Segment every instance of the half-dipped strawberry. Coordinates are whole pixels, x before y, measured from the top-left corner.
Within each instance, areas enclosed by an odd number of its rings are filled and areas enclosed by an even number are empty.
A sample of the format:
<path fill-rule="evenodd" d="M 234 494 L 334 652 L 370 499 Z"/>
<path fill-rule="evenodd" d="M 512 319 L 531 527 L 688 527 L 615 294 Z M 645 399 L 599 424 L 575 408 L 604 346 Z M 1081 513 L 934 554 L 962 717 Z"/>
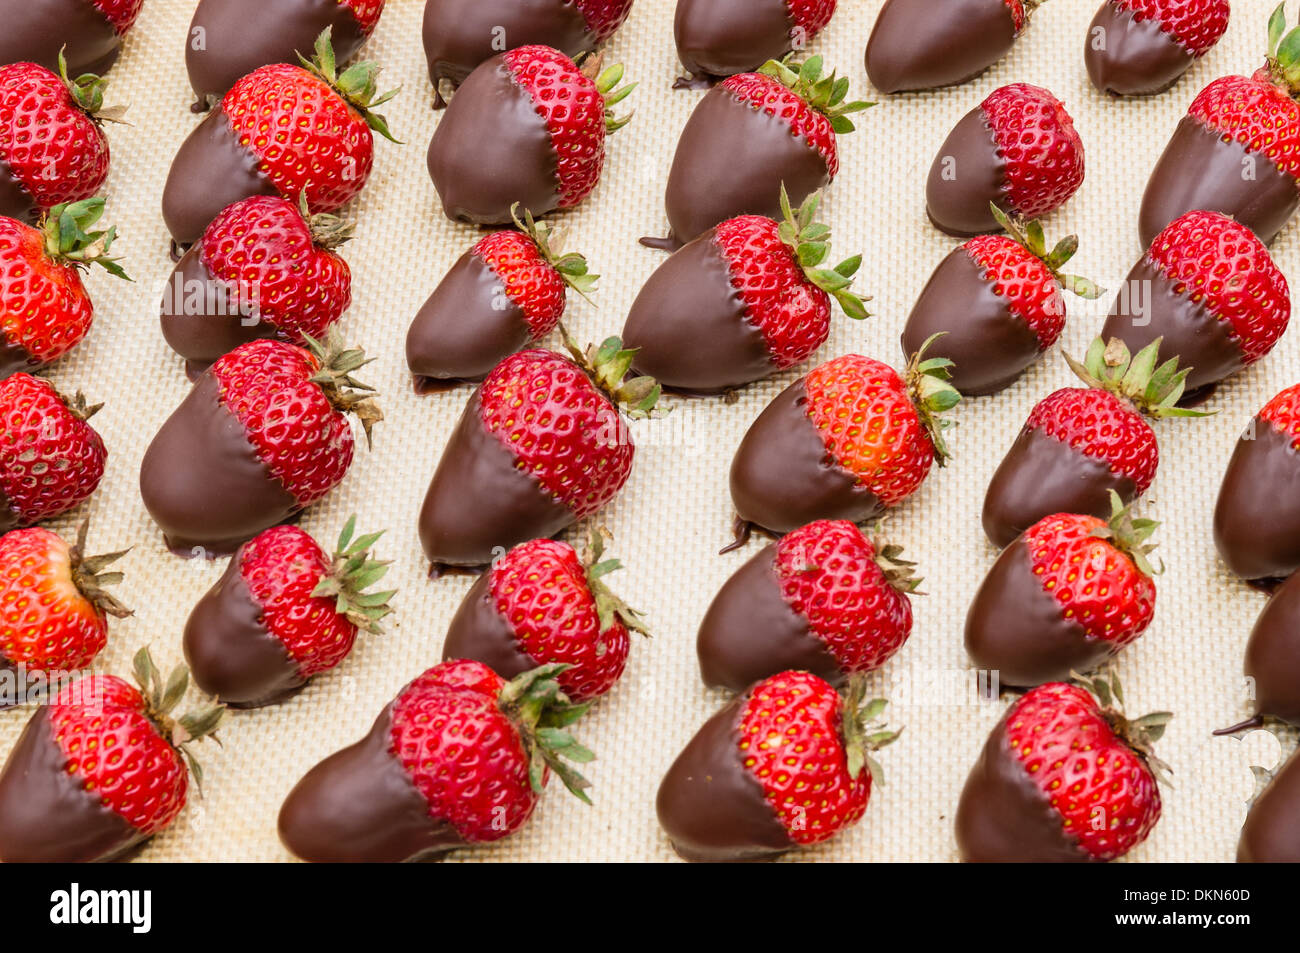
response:
<path fill-rule="evenodd" d="M 145 0 L 3 0 L 0 4 L 0 21 L 6 25 L 0 33 L 0 64 L 33 62 L 56 71 L 61 53 L 65 55 L 69 71 L 74 74 L 105 72 L 117 59 L 123 38 L 133 25 L 143 6 Z"/>
<path fill-rule="evenodd" d="M 836 9 L 837 0 L 683 0 L 677 0 L 674 19 L 674 35 L 678 57 L 689 76 L 676 81 L 673 88 L 703 88 L 727 76 L 756 70 L 769 60 L 782 58 L 792 51 L 805 49 L 809 41 L 828 25 Z"/>
<path fill-rule="evenodd" d="M 1105 93 L 1136 96 L 1160 93 L 1171 87 L 1192 64 L 1216 44 L 1227 28 L 1230 12 L 1228 0 L 1104 0 L 1089 27 L 1084 49 L 1084 59 L 1090 80 L 1097 89 Z"/>
<path fill-rule="evenodd" d="M 1215 731 L 1216 735 L 1234 734 L 1240 731 L 1262 727 L 1274 720 L 1291 725 L 1300 725 L 1300 574 L 1293 573 L 1276 588 L 1256 620 L 1246 644 L 1243 669 L 1246 682 L 1250 689 L 1249 698 L 1254 710 L 1251 717 L 1233 726 Z"/>

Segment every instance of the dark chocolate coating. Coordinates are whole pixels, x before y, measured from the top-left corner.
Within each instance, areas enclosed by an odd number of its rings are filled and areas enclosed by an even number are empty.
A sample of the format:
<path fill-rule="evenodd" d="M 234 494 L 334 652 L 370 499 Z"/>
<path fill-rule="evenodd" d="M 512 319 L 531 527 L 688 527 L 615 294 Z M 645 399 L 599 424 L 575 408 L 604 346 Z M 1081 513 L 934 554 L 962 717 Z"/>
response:
<path fill-rule="evenodd" d="M 1025 426 L 990 480 L 983 507 L 982 522 L 986 534 L 994 545 L 1003 548 L 1041 518 L 1058 513 L 1073 513 L 1107 518 L 1111 512 L 1109 490 L 1114 489 L 1126 504 L 1136 497 L 1136 486 L 1129 477 L 1116 473 L 1105 461 L 1086 455 L 1038 429 Z"/>
<path fill-rule="evenodd" d="M 465 844 L 449 823 L 430 815 L 430 806 L 391 750 L 392 704 L 384 709 L 365 738 L 333 754 L 312 768 L 292 789 L 280 810 L 277 829 L 284 845 L 299 858 L 312 862 L 386 863 L 428 860 Z"/>
<path fill-rule="evenodd" d="M 1145 190 L 1140 210 L 1139 231 L 1142 247 L 1147 249 L 1162 229 L 1187 211 L 1200 209 L 1220 212 L 1251 228 L 1263 242 L 1270 243 L 1300 205 L 1300 196 L 1295 179 L 1277 167 L 1266 154 L 1249 150 L 1234 140 L 1228 140 L 1195 117 L 1185 116 L 1178 124 L 1170 141 L 1154 167 Z"/>
<path fill-rule="evenodd" d="M 0 535 L 4 534 L 17 527 L 23 522 L 16 510 L 12 508 L 2 486 L 0 488 Z M 1 659 L 0 664 L 3 664 Z"/>
<path fill-rule="evenodd" d="M 1086 862 L 1092 859 L 1065 831 L 1062 819 L 1011 752 L 1005 736 L 1005 715 L 990 734 L 963 788 L 955 820 L 955 835 L 962 861 L 994 863 L 1045 863 Z"/>
<path fill-rule="evenodd" d="M 21 62 L 35 62 L 57 73 L 60 49 L 64 49 L 69 76 L 75 76 L 88 72 L 102 74 L 117 60 L 121 39 L 113 25 L 89 0 L 0 0 L 0 20 L 5 26 L 0 32 L 0 65 Z"/>
<path fill-rule="evenodd" d="M 713 79 L 756 70 L 770 59 L 780 59 L 791 50 L 796 26 L 785 0 L 677 0 L 674 19 L 674 35 L 678 57 L 687 72 L 700 79 Z"/>
<path fill-rule="evenodd" d="M 1214 542 L 1229 571 L 1248 580 L 1275 580 L 1287 577 L 1300 567 L 1300 456 L 1292 445 L 1293 438 L 1279 430 L 1270 422 L 1255 417 L 1252 428 L 1238 440 L 1225 472 L 1214 513 Z"/>
<path fill-rule="evenodd" d="M 258 195 L 278 196 L 278 190 L 260 169 L 260 161 L 251 150 L 241 145 L 223 110 L 217 107 L 184 140 L 172 162 L 164 188 L 162 203 L 162 214 L 170 234 L 177 245 L 188 246 L 198 241 L 209 223 L 226 207 L 247 197 Z"/>
<path fill-rule="evenodd" d="M 262 607 L 255 601 L 240 571 L 243 546 L 232 557 L 223 575 L 194 607 L 187 620 L 183 635 L 184 654 L 195 684 L 205 693 L 232 708 L 255 708 L 282 702 L 296 694 L 308 683 L 284 644 L 266 629 Z"/>
<path fill-rule="evenodd" d="M 1085 40 L 1084 60 L 1091 83 L 1101 92 L 1123 96 L 1138 96 L 1156 94 L 1169 89 L 1195 61 L 1195 57 L 1176 38 L 1162 30 L 1158 20 L 1151 18 L 1137 19 L 1132 9 L 1110 0 L 1104 0 L 1090 24 Z"/>
<path fill-rule="evenodd" d="M 448 382 L 481 380 L 503 358 L 527 345 L 534 336 L 522 311 L 506 294 L 503 280 L 471 249 L 459 258 L 418 311 L 409 328 L 406 340 L 406 358 L 419 392 Z"/>
<path fill-rule="evenodd" d="M 875 88 L 885 93 L 930 89 L 964 83 L 977 76 L 1004 56 L 1016 40 L 1015 25 L 1005 0 L 961 0 L 960 9 L 947 9 L 957 4 L 937 4 L 931 0 L 888 0 L 880 11 L 867 44 L 865 59 L 867 74 Z"/>
<path fill-rule="evenodd" d="M 187 397 L 164 423 L 148 447 L 141 464 L 140 487 L 145 506 L 164 533 L 168 546 L 179 555 L 201 554 L 210 557 L 226 555 L 263 530 L 290 519 L 302 508 L 259 457 L 236 415 L 219 401 L 219 384 L 210 370 L 200 377 Z"/>
<path fill-rule="evenodd" d="M 960 246 L 943 259 L 927 282 L 909 316 L 901 338 L 904 357 L 911 358 L 931 335 L 943 332 L 927 349 L 926 358 L 945 357 L 954 361 L 950 382 L 964 397 L 995 394 L 1013 383 L 1043 352 L 1037 334 L 1024 321 L 1011 313 L 1006 299 L 994 291 L 993 282 L 985 277 L 985 270 Z"/>
<path fill-rule="evenodd" d="M 30 372 L 44 365 L 19 345 L 8 341 L 0 329 L 0 381 L 17 372 Z"/>
<path fill-rule="evenodd" d="M 78 777 L 67 771 L 68 760 L 53 735 L 48 706 L 37 707 L 11 752 L 0 775 L 0 863 L 78 863 L 114 860 L 141 844 L 146 838 L 126 820 L 85 789 Z"/>
<path fill-rule="evenodd" d="M 938 151 L 927 176 L 926 189 L 927 213 L 932 223 L 944 233 L 960 238 L 1002 230 L 990 211 L 990 203 L 996 202 L 1000 208 L 1012 211 L 1005 180 L 1005 164 L 993 130 L 982 107 L 977 105 L 956 124 Z"/>
<path fill-rule="evenodd" d="M 657 817 L 679 857 L 696 862 L 726 862 L 768 860 L 796 847 L 766 798 L 759 782 L 745 770 L 739 746 L 739 721 L 748 698 L 742 694 L 706 722 L 673 762 L 661 783 L 656 800 Z"/>
<path fill-rule="evenodd" d="M 516 460 L 504 444 L 486 430 L 480 416 L 480 392 L 476 388 L 444 450 L 425 497 L 419 517 L 419 533 L 423 548 L 435 569 L 450 566 L 481 566 L 489 564 L 495 552 L 504 552 L 522 541 L 553 536 L 577 520 L 573 512 L 550 495 L 535 478 L 517 467 Z"/>
<path fill-rule="evenodd" d="M 807 400 L 803 377 L 784 390 L 761 413 L 744 436 L 732 462 L 730 474 L 730 492 L 740 519 L 779 535 L 818 519 L 846 519 L 857 523 L 880 515 L 885 508 L 881 501 L 850 472 L 835 462 L 804 409 Z"/>
<path fill-rule="evenodd" d="M 711 603 L 701 623 L 696 640 L 701 675 L 706 685 L 741 692 L 760 679 L 788 670 L 808 671 L 837 686 L 844 683 L 846 676 L 824 642 L 811 632 L 807 619 L 799 614 L 783 599 L 775 567 L 776 545 L 767 545 L 724 583 Z"/>
<path fill-rule="evenodd" d="M 491 591 L 490 573 L 484 572 L 475 582 L 466 595 L 449 625 L 443 648 L 442 660 L 467 659 L 480 661 L 507 681 L 536 667 L 540 664 L 524 651 L 507 619 L 500 614 Z"/>
<path fill-rule="evenodd" d="M 27 190 L 14 174 L 11 167 L 4 158 L 0 156 L 0 216 L 12 218 L 30 225 L 36 225 L 41 211 Z"/>
<path fill-rule="evenodd" d="M 1292 754 L 1253 803 L 1242 828 L 1236 857 L 1238 863 L 1300 863 L 1300 752 Z"/>
<path fill-rule="evenodd" d="M 558 208 L 560 199 L 557 158 L 543 117 L 538 113 L 528 92 L 515 81 L 501 54 L 479 65 L 462 84 L 437 125 L 429 146 L 427 160 L 429 173 L 448 219 L 479 225 L 511 224 L 511 206 L 516 203 L 539 217 Z"/>
<path fill-rule="evenodd" d="M 1300 725 L 1300 574 L 1293 574 L 1277 588 L 1255 622 L 1245 649 L 1244 674 L 1253 680 L 1255 709 L 1257 714 L 1278 719 L 1293 725 Z"/>
<path fill-rule="evenodd" d="M 652 273 L 631 306 L 621 337 L 626 347 L 639 349 L 633 362 L 637 373 L 653 376 L 665 388 L 699 394 L 719 393 L 769 376 L 777 370 L 760 329 L 745 318 L 745 306 L 738 289 L 732 284 L 729 266 L 714 239 L 715 229 L 710 229 L 675 252 Z"/>

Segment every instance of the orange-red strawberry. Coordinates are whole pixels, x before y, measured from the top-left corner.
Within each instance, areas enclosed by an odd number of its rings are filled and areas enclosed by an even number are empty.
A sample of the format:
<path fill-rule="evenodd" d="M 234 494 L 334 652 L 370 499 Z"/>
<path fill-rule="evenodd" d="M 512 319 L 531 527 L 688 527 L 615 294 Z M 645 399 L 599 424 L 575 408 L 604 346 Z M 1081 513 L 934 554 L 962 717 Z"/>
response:
<path fill-rule="evenodd" d="M 5 8 L 6 18 L 5 29 L 0 35 L 0 63 L 35 62 L 51 70 L 58 69 L 61 54 L 65 55 L 70 73 L 103 73 L 116 61 L 124 35 L 132 28 L 145 0 L 72 0 L 65 3 L 40 2 L 27 4 L 14 4 Z"/>
<path fill-rule="evenodd" d="M 586 780 L 562 759 L 583 763 L 595 757 L 564 729 L 584 714 L 588 706 L 572 704 L 554 679 L 565 667 L 547 664 L 507 682 L 479 661 L 455 660 L 436 665 L 408 684 L 380 715 L 367 738 L 327 758 L 310 771 L 289 794 L 279 815 L 279 833 L 287 848 L 303 860 L 385 862 L 428 859 L 457 847 L 493 842 L 516 831 L 529 820 L 551 771 L 556 773 L 570 791 L 586 802 Z"/>
<path fill-rule="evenodd" d="M 865 680 L 855 679 L 845 699 L 828 683 L 805 671 L 783 671 L 757 683 L 707 722 L 681 752 L 661 783 L 656 803 L 659 820 L 679 856 L 692 861 L 766 860 L 789 850 L 821 843 L 858 822 L 866 811 L 876 767 L 869 752 L 893 741 L 898 733 L 885 731 L 877 721 L 886 704 L 882 698 L 865 704 Z"/>
<path fill-rule="evenodd" d="M 1194 62 L 1216 44 L 1227 28 L 1230 12 L 1228 0 L 1104 0 L 1089 28 L 1085 49 L 1085 64 L 1093 85 L 1103 92 L 1119 95 L 1148 95 L 1161 92 L 1172 86 Z"/>
<path fill-rule="evenodd" d="M 88 422 L 102 405 L 88 406 L 80 392 L 72 400 L 61 396 L 48 382 L 20 372 L 0 381 L 0 532 L 52 518 L 82 503 L 94 492 L 103 476 L 107 454 L 102 438 Z"/>
<path fill-rule="evenodd" d="M 290 525 L 266 529 L 236 551 L 225 572 L 190 613 L 183 635 L 184 652 L 197 686 L 232 708 L 252 708 L 281 702 L 300 691 L 310 679 L 339 665 L 351 653 L 358 631 L 381 632 L 380 620 L 391 611 L 387 603 L 394 591 L 368 591 L 387 573 L 387 564 L 371 558 L 370 550 L 383 533 L 355 537 L 355 516 L 344 527 L 332 558 L 305 531 Z"/>
<path fill-rule="evenodd" d="M 962 793 L 956 817 L 956 838 L 963 860 L 978 862 L 1069 862 L 1110 861 L 1124 855 L 1147 838 L 1161 815 L 1161 800 L 1155 772 L 1167 770 L 1151 751 L 1172 715 L 1160 711 L 1130 721 L 1111 702 L 1124 703 L 1118 682 L 1098 678 L 1086 686 L 1053 682 L 1034 688 L 1015 701 L 990 735 Z"/>
<path fill-rule="evenodd" d="M 836 10 L 836 0 L 791 0 L 759 6 L 749 4 L 735 5 L 704 0 L 679 0 L 675 10 L 674 33 L 678 57 L 689 76 L 675 81 L 674 88 L 697 88 L 709 85 L 723 77 L 755 70 L 769 60 L 782 58 L 793 50 L 800 50 L 828 24 Z"/>

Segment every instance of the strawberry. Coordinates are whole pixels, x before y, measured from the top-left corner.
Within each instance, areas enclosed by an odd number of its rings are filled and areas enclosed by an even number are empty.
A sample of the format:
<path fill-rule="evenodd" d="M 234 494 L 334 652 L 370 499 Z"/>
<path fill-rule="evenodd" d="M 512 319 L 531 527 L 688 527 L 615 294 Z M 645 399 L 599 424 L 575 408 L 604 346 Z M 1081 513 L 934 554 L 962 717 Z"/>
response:
<path fill-rule="evenodd" d="M 731 464 L 730 492 L 737 511 L 736 538 L 723 552 L 744 544 L 753 526 L 779 535 L 817 519 L 847 519 L 855 523 L 875 517 L 909 497 L 926 478 L 935 459 L 942 465 L 948 454 L 940 433 L 949 423 L 938 415 L 960 401 L 960 395 L 947 381 L 949 360 L 923 358 L 924 348 L 914 356 L 901 376 L 889 366 L 861 355 L 847 354 L 822 364 L 786 389 L 768 405 L 747 431 Z"/>
<path fill-rule="evenodd" d="M 353 459 L 354 440 L 348 413 L 359 418 L 369 443 L 372 427 L 383 417 L 366 387 L 351 375 L 368 361 L 360 350 L 344 350 L 336 334 L 325 344 L 309 340 L 308 350 L 274 340 L 258 340 L 240 346 L 214 363 L 153 439 L 141 465 L 140 486 L 145 505 L 162 530 L 170 547 L 179 554 L 213 556 L 227 554 L 266 528 L 286 521 L 322 497 L 343 479 Z"/>
<path fill-rule="evenodd" d="M 934 225 L 946 233 L 962 237 L 1001 230 L 1002 224 L 991 214 L 991 203 L 1021 219 L 1037 219 L 1059 208 L 1078 190 L 1085 176 L 1084 146 L 1064 105 L 1048 90 L 1021 82 L 997 88 L 955 126 L 939 150 L 929 172 L 926 187 L 927 212 Z"/>
<path fill-rule="evenodd" d="M 1216 44 L 1227 28 L 1230 13 L 1228 0 L 1104 0 L 1090 26 L 1085 47 L 1085 62 L 1091 82 L 1100 91 L 1116 95 L 1149 95 L 1165 91 L 1173 85 L 1192 64 Z"/>
<path fill-rule="evenodd" d="M 914 564 L 902 558 L 902 548 L 866 536 L 857 526 L 845 520 L 819 520 L 796 529 L 760 552 L 727 581 L 712 602 L 699 629 L 696 646 L 704 683 L 741 691 L 759 679 L 786 669 L 805 670 L 840 686 L 852 676 L 881 668 L 903 645 L 912 631 L 912 609 L 908 594 L 915 593 L 921 581 L 913 575 Z"/>
<path fill-rule="evenodd" d="M 830 330 L 832 296 L 849 317 L 868 318 L 864 303 L 848 288 L 862 258 L 856 255 L 831 269 L 822 266 L 829 251 L 830 228 L 815 221 L 820 193 L 808 197 L 796 213 L 781 187 L 782 222 L 751 214 L 726 220 L 675 252 L 646 282 L 630 310 L 622 336 L 628 346 L 637 349 L 635 368 L 658 379 L 664 386 L 692 393 L 722 393 L 806 361 L 826 340 Z"/>
<path fill-rule="evenodd" d="M 332 558 L 305 531 L 293 526 L 277 526 L 263 531 L 237 550 L 225 572 L 191 612 L 183 634 L 184 652 L 197 686 L 231 708 L 253 708 L 281 702 L 297 693 L 315 676 L 338 666 L 351 653 L 358 631 L 381 633 L 380 620 L 391 611 L 388 602 L 394 591 L 366 591 L 387 573 L 387 564 L 371 558 L 370 549 L 383 533 L 355 537 L 355 516 L 346 522 Z"/>
<path fill-rule="evenodd" d="M 167 284 L 160 309 L 163 337 L 186 361 L 187 370 L 193 379 L 215 360 L 245 342 L 265 337 L 303 345 L 309 337 L 322 340 L 351 303 L 351 274 L 348 264 L 334 249 L 351 238 L 351 227 L 329 214 L 310 215 L 304 200 L 297 204 L 277 196 L 254 196 L 229 205 L 206 228 L 201 239 L 181 258 Z"/>
<path fill-rule="evenodd" d="M 1117 680 L 1096 679 L 1080 685 L 1053 682 L 1031 689 L 1012 704 L 991 733 L 963 789 L 956 816 L 956 836 L 962 860 L 980 862 L 1070 862 L 1109 861 L 1124 855 L 1147 838 L 1161 815 L 1161 802 L 1156 774 L 1169 770 L 1151 751 L 1172 715 L 1160 711 L 1130 721 L 1122 713 L 1123 695 Z"/>
<path fill-rule="evenodd" d="M 1253 800 L 1241 831 L 1236 856 L 1237 863 L 1300 863 L 1300 842 L 1296 837 L 1294 823 L 1300 791 L 1300 756 L 1293 752 L 1280 767 L 1272 772 L 1257 766 L 1251 766 L 1258 780 L 1264 784 Z"/>
<path fill-rule="evenodd" d="M 92 675 L 66 685 L 49 705 L 37 709 L 11 752 L 0 776 L 0 862 L 82 862 L 124 859 L 173 823 L 186 804 L 190 774 L 201 784 L 201 770 L 190 749 L 192 743 L 214 734 L 225 710 L 212 704 L 178 717 L 172 714 L 188 687 L 188 672 L 180 665 L 165 680 L 144 648 L 134 658 L 134 670 L 142 691 L 113 675 Z"/>
<path fill-rule="evenodd" d="M 1078 248 L 1077 236 L 1066 236 L 1049 253 L 1040 222 L 1013 220 L 993 204 L 990 210 L 1008 234 L 974 236 L 949 254 L 935 270 L 913 308 L 901 337 L 904 354 L 914 353 L 928 338 L 940 334 L 928 353 L 953 360 L 950 382 L 966 397 L 993 394 L 1011 385 L 1039 356 L 1056 342 L 1064 327 L 1066 314 L 1061 288 L 1087 299 L 1099 297 L 1103 290 L 1085 278 L 1060 272 Z"/>
<path fill-rule="evenodd" d="M 849 115 L 874 104 L 847 100 L 849 81 L 833 73 L 822 76 L 822 57 L 812 56 L 802 63 L 769 61 L 758 71 L 730 76 L 701 99 L 679 138 L 666 189 L 665 204 L 671 233 L 667 239 L 642 238 L 647 247 L 677 249 L 728 218 L 747 214 L 779 219 L 782 215 L 780 196 L 783 185 L 792 203 L 801 206 L 807 197 L 832 182 L 839 169 L 837 136 L 855 130 Z"/>
<path fill-rule="evenodd" d="M 445 568 L 482 566 L 497 554 L 525 540 L 550 536 L 598 511 L 619 491 L 630 475 L 635 449 L 619 409 L 622 405 L 632 417 L 649 415 L 659 397 L 659 387 L 652 379 L 640 377 L 623 382 L 634 355 L 613 337 L 583 353 L 566 337 L 572 360 L 546 350 L 534 349 L 515 353 L 499 363 L 472 395 L 439 460 L 419 516 L 419 534 L 434 575 Z"/>
<path fill-rule="evenodd" d="M 877 722 L 887 702 L 881 698 L 865 704 L 865 680 L 856 678 L 843 699 L 829 683 L 806 671 L 783 671 L 754 684 L 704 724 L 673 763 L 659 787 L 656 806 L 659 820 L 678 855 L 689 861 L 767 860 L 787 851 L 824 842 L 857 823 L 866 811 L 874 777 L 880 773 L 870 753 L 898 738 Z"/>
<path fill-rule="evenodd" d="M 37 229 L 10 218 L 0 217 L 0 380 L 20 370 L 45 366 L 68 352 L 88 333 L 94 314 L 93 305 L 83 286 L 79 270 L 95 263 L 117 277 L 127 278 L 117 261 L 108 255 L 116 235 L 115 228 L 90 231 L 103 213 L 104 199 L 94 198 L 54 207 Z"/>
<path fill-rule="evenodd" d="M 103 477 L 107 454 L 102 438 L 88 422 L 102 405 L 88 406 L 80 392 L 72 400 L 62 396 L 46 381 L 18 372 L 0 382 L 0 532 L 50 519 L 82 503 L 94 492 Z"/>
<path fill-rule="evenodd" d="M 103 73 L 117 60 L 123 38 L 133 25 L 145 0 L 68 0 L 56 3 L 43 1 L 6 5 L 6 29 L 0 36 L 0 64 L 33 62 L 52 70 L 57 70 L 61 53 L 65 55 L 71 74 Z"/>
<path fill-rule="evenodd" d="M 314 58 L 301 66 L 279 63 L 261 67 L 239 80 L 181 146 L 173 160 L 163 194 L 163 216 L 175 244 L 186 247 L 201 239 L 208 224 L 227 206 L 253 195 L 279 195 L 296 201 L 305 194 L 308 206 L 318 212 L 332 212 L 359 195 L 373 169 L 373 131 L 395 142 L 383 117 L 373 111 L 396 95 L 396 90 L 377 95 L 378 65 L 367 61 L 338 72 L 328 28 L 317 38 Z"/>
<path fill-rule="evenodd" d="M 510 224 L 516 203 L 536 217 L 580 205 L 595 188 L 605 162 L 606 135 L 624 127 L 631 116 L 615 117 L 612 108 L 630 94 L 636 84 L 616 88 L 624 75 L 619 64 L 595 73 L 599 60 L 581 70 L 566 54 L 549 46 L 531 45 L 509 50 L 483 62 L 465 80 L 437 127 L 428 148 L 428 169 L 446 215 L 453 220 L 478 224 Z"/>
<path fill-rule="evenodd" d="M 430 859 L 455 848 L 494 842 L 520 829 L 530 817 L 552 770 L 571 792 L 586 802 L 586 780 L 562 759 L 583 763 L 595 758 L 564 729 L 584 714 L 588 706 L 572 704 L 554 679 L 566 666 L 547 664 L 506 682 L 480 661 L 458 660 L 439 663 L 407 685 L 381 714 L 366 738 L 318 763 L 290 792 L 279 813 L 279 833 L 286 847 L 303 860 L 381 862 Z"/>
<path fill-rule="evenodd" d="M 1178 357 L 1181 365 L 1191 368 L 1186 384 L 1189 391 L 1207 396 L 1218 382 L 1259 360 L 1272 349 L 1288 325 L 1291 309 L 1287 281 L 1272 260 L 1265 246 L 1248 228 L 1216 212 L 1198 210 L 1185 213 L 1169 224 L 1156 238 L 1142 260 L 1129 273 L 1124 292 L 1116 298 L 1101 333 L 1104 338 L 1120 338 L 1135 352 L 1161 337 L 1161 357 Z"/>
<path fill-rule="evenodd" d="M 454 264 L 417 314 L 408 331 L 406 343 L 407 363 L 413 373 L 417 392 L 423 393 L 462 381 L 479 381 L 503 358 L 553 332 L 565 312 L 569 287 L 585 298 L 595 288 L 599 275 L 589 274 L 586 258 L 575 252 L 558 255 L 552 229 L 524 209 L 522 221 L 516 217 L 517 230 L 492 231 L 482 238 Z"/>
<path fill-rule="evenodd" d="M 788 0 L 758 5 L 746 3 L 720 3 L 713 0 L 679 0 L 675 10 L 674 33 L 678 57 L 689 76 L 675 81 L 674 88 L 704 88 L 727 76 L 756 70 L 769 60 L 782 58 L 793 50 L 800 50 L 828 24 L 836 9 L 836 0 Z"/>

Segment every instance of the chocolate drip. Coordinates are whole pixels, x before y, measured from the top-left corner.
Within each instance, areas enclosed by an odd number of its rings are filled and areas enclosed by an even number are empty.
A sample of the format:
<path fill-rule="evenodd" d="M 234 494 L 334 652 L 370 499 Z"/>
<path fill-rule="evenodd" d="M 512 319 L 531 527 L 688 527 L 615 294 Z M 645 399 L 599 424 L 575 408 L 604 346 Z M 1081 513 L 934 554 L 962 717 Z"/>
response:
<path fill-rule="evenodd" d="M 1293 753 L 1254 802 L 1245 820 L 1238 845 L 1237 858 L 1238 863 L 1300 863 L 1300 753 Z"/>
<path fill-rule="evenodd" d="M 974 78 L 1003 57 L 1011 48 L 1016 38 L 1015 25 L 1005 0 L 962 0 L 960 14 L 936 7 L 932 0 L 887 0 L 878 16 L 867 44 L 865 62 L 868 75 L 874 87 L 885 93 L 931 89 L 964 83 Z"/>
<path fill-rule="evenodd" d="M 1163 30 L 1158 20 L 1151 18 L 1138 19 L 1133 10 L 1112 0 L 1106 0 L 1098 10 L 1089 27 L 1085 41 L 1084 60 L 1091 83 L 1101 92 L 1124 96 L 1139 96 L 1157 94 L 1171 88 L 1195 61 L 1195 57 L 1172 36 Z M 1093 45 L 1099 42 L 1105 44 L 1101 50 Z"/>
<path fill-rule="evenodd" d="M 509 680 L 538 666 L 539 662 L 525 652 L 508 620 L 500 612 L 491 591 L 490 573 L 484 573 L 475 581 L 459 607 L 448 628 L 442 655 L 442 660 L 467 659 L 476 660 L 485 664 L 504 679 Z"/>
<path fill-rule="evenodd" d="M 1293 438 L 1265 420 L 1256 417 L 1249 431 L 1239 439 L 1226 469 L 1214 513 L 1214 542 L 1228 569 L 1242 578 L 1270 583 L 1288 576 L 1300 567 L 1300 456 L 1293 446 Z"/>
<path fill-rule="evenodd" d="M 780 59 L 791 50 L 797 28 L 785 0 L 677 0 L 674 19 L 674 35 L 678 57 L 686 71 L 698 80 L 705 81 L 756 70 L 769 60 Z"/>
<path fill-rule="evenodd" d="M 927 213 L 932 223 L 945 233 L 959 238 L 1000 231 L 1001 227 L 991 213 L 990 202 L 996 202 L 1000 208 L 1012 211 L 1005 180 L 1005 163 L 994 132 L 982 107 L 978 106 L 963 117 L 951 131 L 936 155 L 927 177 L 926 190 Z"/>
<path fill-rule="evenodd" d="M 88 72 L 102 74 L 117 60 L 121 39 L 113 25 L 90 0 L 0 0 L 0 21 L 5 24 L 0 33 L 0 65 L 21 62 L 35 62 L 57 73 L 60 49 L 64 50 L 69 76 L 75 76 Z"/>
<path fill-rule="evenodd" d="M 14 173 L 11 166 L 4 158 L 0 156 L 0 216 L 8 217 L 30 225 L 35 225 L 39 218 L 41 210 L 36 204 L 33 198 Z"/>

